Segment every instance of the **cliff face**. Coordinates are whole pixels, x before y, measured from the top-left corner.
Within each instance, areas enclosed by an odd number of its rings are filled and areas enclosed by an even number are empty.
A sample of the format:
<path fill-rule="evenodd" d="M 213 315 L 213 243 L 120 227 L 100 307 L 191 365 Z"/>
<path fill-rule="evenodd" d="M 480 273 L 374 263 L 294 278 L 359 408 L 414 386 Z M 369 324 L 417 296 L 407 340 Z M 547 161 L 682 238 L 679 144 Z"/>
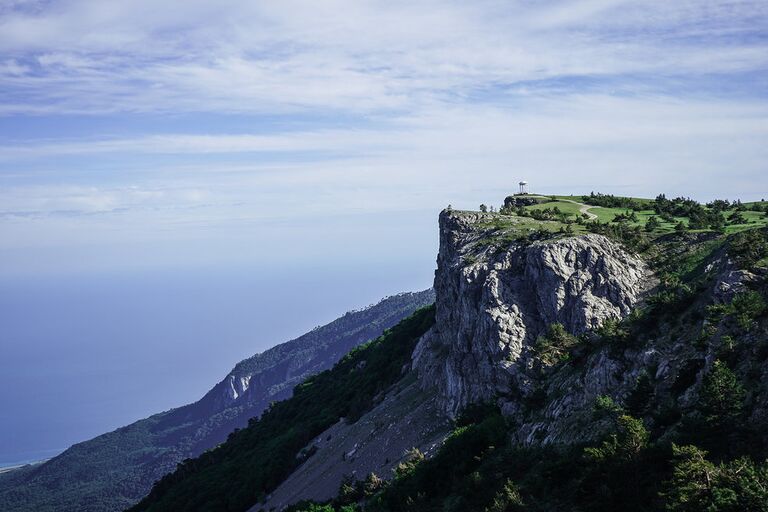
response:
<path fill-rule="evenodd" d="M 532 392 L 532 346 L 551 324 L 561 323 L 569 333 L 578 334 L 597 327 L 606 319 L 618 319 L 628 314 L 652 282 L 650 273 L 644 262 L 602 235 L 585 235 L 531 243 L 494 244 L 489 214 L 445 210 L 440 216 L 440 246 L 435 282 L 437 316 L 436 327 L 425 336 L 415 351 L 413 363 L 424 387 L 438 387 L 447 413 L 454 415 L 465 405 L 498 398 L 507 413 L 514 414 L 523 398 Z"/>
<path fill-rule="evenodd" d="M 365 499 L 366 484 L 361 481 L 371 472 L 389 480 L 395 467 L 407 468 L 405 447 L 414 447 L 435 458 L 435 465 L 390 482 L 366 510 L 438 509 L 448 503 L 458 510 L 487 510 L 491 496 L 476 507 L 463 506 L 462 497 L 428 486 L 433 497 L 423 491 L 428 480 L 443 481 L 451 471 L 466 471 L 464 484 L 445 486 L 474 495 L 481 489 L 501 488 L 506 496 L 520 466 L 519 447 L 532 454 L 545 445 L 559 445 L 565 455 L 547 449 L 539 452 L 542 459 L 556 457 L 555 465 L 537 469 L 543 480 L 567 466 L 577 472 L 585 460 L 582 445 L 601 446 L 603 440 L 631 434 L 621 424 L 635 425 L 634 449 L 653 438 L 653 450 L 671 443 L 699 443 L 706 449 L 741 450 L 738 445 L 697 433 L 710 417 L 703 395 L 715 368 L 727 364 L 749 391 L 742 400 L 736 383 L 732 390 L 742 429 L 731 438 L 756 440 L 761 453 L 768 453 L 768 336 L 766 266 L 756 268 L 755 261 L 768 258 L 768 239 L 714 233 L 662 234 L 644 246 L 642 259 L 603 235 L 547 236 L 536 234 L 557 224 L 507 215 L 446 211 L 440 215 L 440 247 L 434 284 L 437 299 L 433 317 L 408 339 L 407 348 L 382 340 L 378 346 L 384 356 L 372 362 L 355 352 L 331 370 L 327 388 L 311 383 L 312 403 L 323 408 L 324 431 L 285 449 L 278 460 L 295 470 L 282 481 L 254 483 L 252 476 L 269 457 L 250 456 L 273 445 L 275 437 L 261 420 L 217 450 L 220 459 L 198 469 L 191 463 L 155 491 L 140 510 L 176 510 L 176 500 L 190 503 L 189 492 L 208 482 L 222 482 L 191 509 L 203 510 L 241 489 L 259 490 L 247 499 L 252 511 L 279 509 L 306 499 L 329 500 L 345 489 L 340 502 Z M 375 395 L 367 412 L 349 421 L 334 401 L 340 392 L 367 392 L 352 376 L 379 371 L 394 359 L 392 380 L 383 380 L 374 372 Z M 600 466 L 595 459 L 583 475 L 555 483 L 576 490 L 615 471 L 617 460 L 647 463 L 635 453 L 608 453 Z M 255 387 L 254 378 L 244 385 L 238 368 L 211 393 L 210 400 L 242 400 Z M 473 408 L 457 422 L 452 421 L 468 404 L 493 401 L 499 408 Z M 649 503 L 657 504 L 664 474 L 657 474 Z M 314 411 L 296 419 L 299 426 L 315 425 Z M 287 406 L 306 411 L 305 404 L 298 394 Z M 543 238 L 532 242 L 516 238 L 527 231 Z M 496 481 L 495 486 L 478 487 L 483 478 Z M 570 502 L 553 499 L 552 510 Z M 547 503 L 546 496 L 538 496 L 529 503 Z M 493 409 L 492 416 L 478 420 L 486 409 Z M 347 395 L 341 402 L 357 403 Z M 235 457 L 248 467 L 231 463 Z"/>

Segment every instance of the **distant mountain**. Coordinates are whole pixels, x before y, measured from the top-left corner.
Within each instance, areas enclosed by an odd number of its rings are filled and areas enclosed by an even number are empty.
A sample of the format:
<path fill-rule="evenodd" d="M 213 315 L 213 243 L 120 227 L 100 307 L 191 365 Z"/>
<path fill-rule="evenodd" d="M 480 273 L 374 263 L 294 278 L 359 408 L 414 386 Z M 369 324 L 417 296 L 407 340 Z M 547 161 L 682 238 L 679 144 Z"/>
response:
<path fill-rule="evenodd" d="M 434 302 L 433 290 L 395 295 L 365 309 L 350 312 L 328 324 L 238 363 L 230 373 L 197 402 L 155 415 L 74 446 L 44 464 L 26 467 L 0 475 L 0 510 L 7 512 L 33 511 L 40 512 L 99 512 L 123 510 L 145 496 L 155 481 L 175 468 L 182 460 L 196 456 L 224 441 L 233 430 L 247 425 L 250 418 L 258 416 L 273 402 L 290 397 L 294 387 L 312 375 L 329 368 L 353 348 L 378 336 L 420 308 Z"/>

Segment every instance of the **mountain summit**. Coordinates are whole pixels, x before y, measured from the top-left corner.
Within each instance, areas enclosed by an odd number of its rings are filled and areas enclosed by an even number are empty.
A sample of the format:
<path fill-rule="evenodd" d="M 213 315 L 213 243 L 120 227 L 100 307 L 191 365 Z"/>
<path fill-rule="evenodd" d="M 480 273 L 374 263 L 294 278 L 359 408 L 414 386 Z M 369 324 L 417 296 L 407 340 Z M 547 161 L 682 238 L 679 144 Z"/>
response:
<path fill-rule="evenodd" d="M 278 403 L 220 446 L 165 476 L 132 511 L 285 510 L 296 512 L 450 510 L 505 511 L 530 510 L 764 510 L 768 499 L 768 375 L 765 364 L 768 348 L 768 209 L 765 204 L 716 201 L 705 206 L 686 198 L 637 199 L 595 194 L 578 198 L 530 196 L 506 202 L 499 212 L 446 210 L 440 214 L 440 248 L 435 279 L 436 305 L 417 312 L 374 341 L 356 348 L 332 368 L 299 385 L 291 399 Z"/>

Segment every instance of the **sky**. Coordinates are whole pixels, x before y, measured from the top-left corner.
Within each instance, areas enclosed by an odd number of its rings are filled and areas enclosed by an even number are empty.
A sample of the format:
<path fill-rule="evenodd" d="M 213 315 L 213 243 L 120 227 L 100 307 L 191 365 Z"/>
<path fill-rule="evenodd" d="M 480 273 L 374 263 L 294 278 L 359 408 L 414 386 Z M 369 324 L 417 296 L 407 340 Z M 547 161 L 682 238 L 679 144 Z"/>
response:
<path fill-rule="evenodd" d="M 44 390 L 47 385 L 35 376 L 34 355 L 54 345 L 70 346 L 74 334 L 47 329 L 69 307 L 79 307 L 80 326 L 92 323 L 87 340 L 123 339 L 117 322 L 92 322 L 101 306 L 123 307 L 127 297 L 174 297 L 135 316 L 134 324 L 158 326 L 132 336 L 134 345 L 178 347 L 194 338 L 195 354 L 211 368 L 145 375 L 146 388 L 130 391 L 128 383 L 112 393 L 147 393 L 177 381 L 160 400 L 98 424 L 100 428 L 191 399 L 234 362 L 280 339 L 390 293 L 429 286 L 437 247 L 436 216 L 443 207 L 473 208 L 482 203 L 499 205 L 523 178 L 534 192 L 576 194 L 594 191 L 649 197 L 659 194 L 752 200 L 768 197 L 768 3 L 762 1 L 676 0 L 473 1 L 237 1 L 0 0 L 0 293 L 6 305 L 0 338 L 5 364 L 28 376 L 13 385 Z M 205 328 L 194 329 L 184 306 L 169 313 L 169 304 L 207 305 L 208 322 L 241 334 L 213 345 Z M 288 290 L 276 313 L 254 320 L 245 313 L 231 317 L 240 302 L 278 294 Z M 323 298 L 323 289 L 306 290 L 311 276 L 319 276 L 335 298 Z M 69 376 L 76 382 L 83 352 L 72 349 Z M 87 350 L 92 366 L 120 364 Z M 199 284 L 196 294 L 185 291 L 189 282 Z M 355 279 L 345 278 L 345 268 L 355 268 Z"/>
<path fill-rule="evenodd" d="M 768 4 L 762 1 L 647 1 L 591 0 L 564 2 L 502 1 L 450 2 L 232 1 L 4 0 L 0 2 L 0 252 L 4 273 L 89 270 L 93 266 L 139 265 L 132 248 L 142 248 L 142 265 L 167 264 L 193 256 L 197 264 L 215 264 L 239 251 L 244 261 L 265 257 L 252 243 L 254 230 L 272 243 L 284 243 L 283 225 L 306 227 L 309 218 L 335 223 L 334 219 L 415 210 L 431 215 L 446 205 L 497 204 L 523 178 L 540 192 L 582 193 L 594 190 L 641 195 L 683 194 L 704 200 L 722 196 L 754 199 L 765 194 L 768 123 Z"/>

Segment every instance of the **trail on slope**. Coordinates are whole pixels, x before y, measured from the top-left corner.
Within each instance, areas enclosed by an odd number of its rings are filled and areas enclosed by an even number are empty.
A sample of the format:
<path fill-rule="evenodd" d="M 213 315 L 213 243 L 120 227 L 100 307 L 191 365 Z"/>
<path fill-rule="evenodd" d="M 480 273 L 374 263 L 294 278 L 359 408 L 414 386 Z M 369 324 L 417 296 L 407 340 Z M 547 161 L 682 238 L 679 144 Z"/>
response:
<path fill-rule="evenodd" d="M 579 211 L 582 214 L 586 214 L 590 220 L 595 220 L 599 217 L 587 210 L 594 208 L 600 208 L 598 207 L 589 205 L 572 200 L 568 199 L 558 198 L 557 201 L 567 202 L 578 205 L 580 206 Z M 534 197 L 549 198 L 548 196 L 532 196 Z"/>
<path fill-rule="evenodd" d="M 589 220 L 595 220 L 598 218 L 597 215 L 587 211 L 592 208 L 600 208 L 598 207 L 589 205 L 572 200 L 566 199 L 558 199 L 561 201 L 572 203 L 580 206 L 579 211 L 580 213 L 585 214 L 589 217 Z"/>

